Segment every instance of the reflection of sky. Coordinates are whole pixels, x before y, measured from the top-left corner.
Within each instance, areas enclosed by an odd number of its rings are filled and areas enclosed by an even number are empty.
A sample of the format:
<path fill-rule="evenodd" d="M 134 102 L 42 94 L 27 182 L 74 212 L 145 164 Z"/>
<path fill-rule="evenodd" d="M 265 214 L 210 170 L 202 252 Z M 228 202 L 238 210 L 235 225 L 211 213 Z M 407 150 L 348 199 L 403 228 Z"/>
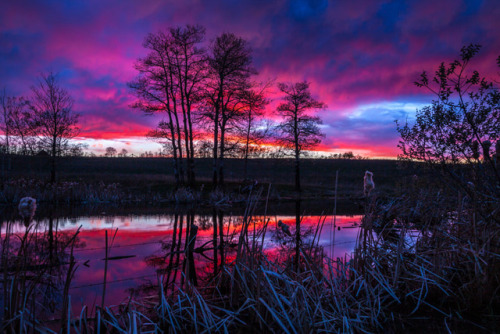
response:
<path fill-rule="evenodd" d="M 78 246 L 74 251 L 78 266 L 72 284 L 71 294 L 75 310 L 79 310 L 82 304 L 97 305 L 101 303 L 104 272 L 105 244 L 105 232 L 108 231 L 108 239 L 111 246 L 109 256 L 135 256 L 127 259 L 113 260 L 108 262 L 106 297 L 106 304 L 118 304 L 129 296 L 129 289 L 148 282 L 158 283 L 154 268 L 146 263 L 145 258 L 164 255 L 166 251 L 162 251 L 160 241 L 171 242 L 173 237 L 174 215 L 159 215 L 157 216 L 110 216 L 74 218 L 70 219 L 60 218 L 54 220 L 54 231 L 60 234 L 75 232 L 77 228 L 81 226 L 78 239 Z M 325 219 L 318 245 L 324 247 L 326 255 L 331 255 L 333 241 L 335 241 L 333 257 L 343 256 L 353 251 L 358 229 L 355 225 L 360 222 L 360 216 L 337 216 L 335 225 L 341 229 L 333 229 L 333 217 L 307 216 L 302 219 L 301 228 L 302 233 L 309 231 L 314 232 L 320 219 Z M 289 225 L 291 232 L 295 233 L 295 216 L 277 216 L 269 222 L 264 248 L 265 252 L 271 255 L 280 248 L 277 246 L 275 218 Z M 214 237 L 211 226 L 212 216 L 195 216 L 195 224 L 199 226 L 197 242 L 197 248 Z M 242 217 L 224 217 L 224 235 L 240 232 Z M 208 270 L 204 267 L 211 267 L 211 262 L 196 254 L 196 265 L 199 271 Z M 39 233 L 48 230 L 48 220 L 38 222 L 37 229 Z M 186 218 L 184 215 L 181 250 L 184 249 Z M 24 232 L 24 225 L 14 224 L 14 232 L 20 233 Z M 254 217 L 257 228 L 262 226 L 263 217 Z M 253 222 L 250 226 L 249 236 L 252 235 Z M 213 257 L 210 251 L 208 257 Z M 113 240 L 114 233 L 118 230 Z M 237 234 L 233 241 L 236 242 Z"/>

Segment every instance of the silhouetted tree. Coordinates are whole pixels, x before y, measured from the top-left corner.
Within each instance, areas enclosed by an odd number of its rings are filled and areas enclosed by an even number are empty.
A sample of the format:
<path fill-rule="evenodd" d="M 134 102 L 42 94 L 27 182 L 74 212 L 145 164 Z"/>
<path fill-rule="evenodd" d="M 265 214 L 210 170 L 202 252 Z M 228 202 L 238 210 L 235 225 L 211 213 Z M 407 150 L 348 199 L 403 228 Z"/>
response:
<path fill-rule="evenodd" d="M 81 157 L 85 155 L 84 150 L 87 149 L 88 149 L 89 145 L 84 143 L 80 143 L 76 144 L 70 145 L 69 151 L 67 152 L 69 156 L 76 157 Z"/>
<path fill-rule="evenodd" d="M 500 89 L 476 71 L 469 69 L 470 62 L 480 49 L 480 45 L 471 45 L 461 48 L 460 59 L 449 64 L 441 63 L 432 79 L 424 71 L 419 81 L 414 83 L 419 87 L 424 87 L 436 95 L 431 104 L 417 111 L 415 123 L 411 124 L 397 125 L 401 138 L 399 145 L 402 159 L 423 161 L 444 171 L 454 182 L 447 182 L 448 185 L 456 184 L 464 191 L 470 193 L 473 186 L 477 198 L 481 194 L 488 196 L 489 200 L 493 197 L 498 198 L 498 190 L 500 180 L 498 159 L 489 151 L 495 145 L 497 158 L 500 152 Z"/>
<path fill-rule="evenodd" d="M 248 88 L 248 79 L 251 74 L 255 73 L 251 66 L 251 50 L 245 40 L 231 33 L 224 33 L 212 42 L 210 48 L 210 54 L 208 59 L 209 71 L 209 80 L 206 91 L 206 101 L 208 106 L 206 115 L 212 120 L 213 128 L 213 182 L 214 186 L 224 186 L 224 167 L 225 139 L 227 127 L 233 119 L 241 115 L 242 109 L 238 94 L 242 91 Z"/>
<path fill-rule="evenodd" d="M 108 157 L 113 157 L 117 154 L 117 150 L 113 147 L 107 147 L 105 151 L 105 156 Z"/>
<path fill-rule="evenodd" d="M 35 154 L 38 148 L 37 137 L 37 126 L 35 123 L 35 119 L 34 114 L 30 108 L 28 108 L 30 102 L 21 97 L 13 97 L 9 99 L 8 105 L 10 109 L 10 115 L 9 124 L 12 141 L 11 142 L 12 146 L 17 146 L 18 150 L 21 154 Z"/>
<path fill-rule="evenodd" d="M 139 58 L 134 68 L 139 71 L 139 75 L 134 82 L 128 83 L 139 99 L 131 107 L 142 109 L 147 114 L 151 114 L 162 112 L 167 114 L 168 121 L 164 124 L 168 126 L 168 132 L 164 132 L 165 138 L 170 141 L 173 151 L 174 175 L 177 187 L 184 182 L 184 175 L 182 163 L 183 154 L 181 144 L 179 119 L 177 113 L 177 94 L 175 94 L 175 89 L 174 76 L 170 66 L 168 53 L 171 42 L 171 38 L 165 32 L 159 32 L 156 34 L 148 34 L 143 44 L 144 47 L 149 50 L 149 54 L 144 58 Z"/>
<path fill-rule="evenodd" d="M 184 28 L 178 27 L 169 29 L 173 40 L 172 47 L 172 56 L 169 63 L 176 74 L 176 79 L 180 95 L 180 101 L 183 117 L 184 136 L 185 148 L 188 161 L 187 175 L 189 184 L 193 186 L 195 181 L 194 164 L 194 144 L 193 121 L 192 117 L 193 107 L 201 100 L 203 84 L 206 78 L 206 50 L 199 45 L 204 41 L 205 32 L 205 28 L 198 25 L 188 25 Z"/>
<path fill-rule="evenodd" d="M 11 111 L 9 107 L 8 109 L 8 98 L 6 95 L 6 91 L 4 87 L 2 94 L 1 96 L 0 94 L 0 105 L 2 108 L 0 128 L 0 130 L 2 130 L 4 134 L 4 141 L 5 153 L 9 154 L 10 150 L 9 140 L 10 134 L 10 119 Z"/>
<path fill-rule="evenodd" d="M 301 192 L 300 175 L 300 158 L 303 150 L 312 148 L 320 143 L 324 136 L 321 132 L 319 126 L 322 123 L 319 117 L 312 116 L 307 114 L 310 110 L 321 109 L 327 107 L 324 103 L 320 102 L 313 98 L 309 89 L 309 83 L 305 81 L 304 82 L 292 83 L 288 84 L 284 83 L 280 83 L 278 87 L 281 92 L 285 94 L 283 98 L 284 102 L 278 105 L 277 109 L 278 113 L 284 120 L 278 125 L 278 130 L 280 134 L 278 141 L 285 147 L 293 151 L 295 159 L 295 185 L 296 191 Z"/>
<path fill-rule="evenodd" d="M 345 152 L 342 154 L 342 158 L 345 159 L 354 159 L 355 156 L 354 155 L 352 151 L 347 151 L 349 152 Z"/>
<path fill-rule="evenodd" d="M 266 136 L 269 128 L 267 127 L 259 128 L 259 125 L 265 125 L 257 123 L 258 117 L 262 116 L 265 109 L 269 102 L 265 95 L 268 85 L 264 85 L 261 89 L 248 89 L 241 92 L 239 97 L 243 106 L 242 117 L 238 125 L 241 134 L 243 134 L 244 142 L 243 154 L 244 164 L 244 180 L 247 180 L 248 168 L 248 158 L 252 148 L 251 146 L 258 146 Z"/>
<path fill-rule="evenodd" d="M 55 75 L 51 73 L 47 74 L 42 74 L 37 85 L 32 87 L 32 96 L 30 100 L 30 106 L 33 112 L 33 120 L 39 140 L 40 147 L 50 153 L 51 161 L 51 176 L 50 180 L 52 183 L 56 181 L 56 160 L 64 151 L 69 149 L 68 140 L 78 135 L 79 129 L 77 126 L 79 115 L 72 111 L 73 104 L 73 100 L 68 91 L 60 86 Z"/>
<path fill-rule="evenodd" d="M 2 110 L 0 128 L 4 133 L 6 153 L 8 153 L 16 151 L 22 154 L 34 154 L 36 150 L 36 129 L 33 118 L 33 113 L 28 107 L 28 101 L 22 97 L 12 97 L 6 96 L 5 91 L 0 98 L 0 103 Z"/>
<path fill-rule="evenodd" d="M 150 52 L 147 56 L 138 60 L 135 67 L 139 72 L 137 79 L 129 84 L 139 99 L 132 106 L 140 109 L 149 114 L 160 112 L 166 113 L 168 119 L 161 124 L 162 131 L 157 133 L 163 135 L 170 141 L 174 160 L 174 174 L 178 185 L 184 183 L 184 150 L 188 161 L 187 175 L 189 183 L 193 184 L 195 179 L 194 170 L 194 139 L 192 113 L 194 106 L 199 102 L 206 69 L 206 52 L 200 45 L 204 38 L 205 30 L 202 26 L 187 26 L 183 28 L 172 28 L 165 32 L 161 31 L 155 34 L 149 34 L 142 45 Z"/>
<path fill-rule="evenodd" d="M 212 142 L 208 140 L 202 140 L 197 142 L 197 153 L 198 157 L 203 158 L 209 158 L 211 153 L 212 147 Z"/>

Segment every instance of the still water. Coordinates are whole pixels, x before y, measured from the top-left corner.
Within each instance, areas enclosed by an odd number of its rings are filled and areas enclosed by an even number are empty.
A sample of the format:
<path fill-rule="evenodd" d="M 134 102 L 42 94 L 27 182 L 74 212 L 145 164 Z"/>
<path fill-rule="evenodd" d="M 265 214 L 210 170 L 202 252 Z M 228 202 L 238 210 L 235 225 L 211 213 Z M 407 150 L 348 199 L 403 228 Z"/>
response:
<path fill-rule="evenodd" d="M 91 309 L 101 305 L 105 285 L 104 305 L 114 305 L 127 301 L 130 296 L 138 298 L 157 293 L 156 285 L 160 276 L 164 282 L 171 282 L 172 289 L 178 284 L 186 266 L 184 257 L 191 226 L 198 226 L 194 248 L 194 266 L 199 286 L 203 286 L 203 279 L 210 276 L 221 264 L 230 265 L 235 256 L 237 243 L 244 219 L 242 214 L 213 209 L 203 212 L 191 210 L 149 214 L 143 212 L 139 214 L 122 214 L 101 212 L 70 217 L 58 215 L 36 218 L 30 227 L 30 234 L 44 235 L 50 244 L 64 244 L 78 231 L 73 251 L 76 262 L 76 270 L 70 285 L 70 293 L 74 312 L 86 305 Z M 326 215 L 319 213 L 308 214 L 305 210 L 298 217 L 296 212 L 253 215 L 250 221 L 248 236 L 251 243 L 255 235 L 264 252 L 271 259 L 278 261 L 289 256 L 296 242 L 295 235 L 297 219 L 300 218 L 301 244 L 306 245 L 314 244 L 326 256 L 333 259 L 348 256 L 353 252 L 359 229 L 361 215 Z M 2 221 L 2 238 L 7 231 L 22 236 L 27 229 L 20 221 Z M 278 226 L 279 221 L 287 225 L 291 235 L 284 234 L 283 225 Z M 64 258 L 68 261 L 70 249 L 66 248 Z M 106 234 L 108 239 L 108 253 L 106 262 Z"/>

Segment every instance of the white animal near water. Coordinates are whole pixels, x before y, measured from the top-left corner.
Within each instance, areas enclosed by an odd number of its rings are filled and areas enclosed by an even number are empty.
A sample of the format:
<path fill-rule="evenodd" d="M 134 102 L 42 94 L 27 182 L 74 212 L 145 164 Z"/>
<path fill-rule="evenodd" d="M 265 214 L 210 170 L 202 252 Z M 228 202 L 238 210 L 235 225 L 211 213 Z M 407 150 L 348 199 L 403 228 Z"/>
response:
<path fill-rule="evenodd" d="M 364 195 L 367 196 L 368 196 L 373 189 L 375 189 L 375 185 L 373 179 L 373 173 L 369 171 L 365 171 L 364 180 Z"/>
<path fill-rule="evenodd" d="M 25 223 L 29 224 L 32 219 L 34 216 L 36 209 L 36 200 L 33 198 L 29 197 L 25 197 L 21 199 L 19 203 L 18 208 L 19 213 L 24 220 Z"/>

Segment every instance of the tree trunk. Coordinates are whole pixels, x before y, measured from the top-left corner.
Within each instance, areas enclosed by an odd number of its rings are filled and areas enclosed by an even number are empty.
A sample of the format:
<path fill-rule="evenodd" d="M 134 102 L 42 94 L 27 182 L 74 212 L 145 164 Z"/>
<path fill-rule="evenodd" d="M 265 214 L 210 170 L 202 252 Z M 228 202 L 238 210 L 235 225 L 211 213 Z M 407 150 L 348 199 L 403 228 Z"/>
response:
<path fill-rule="evenodd" d="M 173 112 L 175 118 L 177 137 L 177 143 L 179 154 L 179 160 L 178 158 L 179 164 L 178 162 L 179 167 L 180 183 L 183 184 L 185 180 L 184 177 L 183 158 L 181 133 L 180 126 L 177 114 L 176 112 Z M 175 109 L 175 102 L 174 104 L 174 111 Z"/>
<path fill-rule="evenodd" d="M 166 281 L 164 281 L 164 288 L 166 292 L 168 288 L 170 283 L 170 277 L 172 273 L 172 269 L 174 266 L 173 259 L 174 261 L 175 248 L 177 245 L 177 229 L 179 218 L 178 220 L 179 214 L 178 216 L 177 210 L 174 214 L 174 223 L 172 235 L 172 244 L 170 250 L 170 256 L 168 261 L 167 270 Z M 174 275 L 173 281 L 175 282 L 175 277 Z M 180 242 L 182 240 L 179 240 L 179 244 Z"/>
<path fill-rule="evenodd" d="M 294 119 L 294 130 L 295 152 L 295 185 L 296 191 L 300 194 L 301 190 L 300 179 L 300 150 L 299 143 L 298 122 L 298 110 L 295 110 Z"/>
<path fill-rule="evenodd" d="M 246 136 L 246 143 L 244 161 L 244 179 L 246 182 L 247 178 L 247 174 L 248 170 L 247 164 L 248 165 L 249 145 L 250 138 L 251 124 L 251 114 L 249 114 L 247 131 Z"/>
<path fill-rule="evenodd" d="M 172 116 L 170 111 L 168 111 L 169 121 L 169 126 L 171 134 L 171 140 L 173 152 L 174 164 L 174 175 L 177 189 L 180 185 L 179 166 L 179 165 L 177 153 L 177 147 L 175 137 L 175 129 L 174 129 Z"/>
<path fill-rule="evenodd" d="M 191 186 L 194 187 L 196 181 L 194 167 L 195 169 L 194 154 L 194 139 L 192 126 L 191 113 L 191 107 L 192 106 L 188 105 L 188 117 L 189 135 L 190 155 L 188 161 L 188 172 L 191 173 L 190 179 L 191 181 Z"/>
<path fill-rule="evenodd" d="M 198 226 L 194 224 L 194 215 L 188 213 L 188 223 L 190 226 L 190 231 L 189 236 L 187 242 L 187 250 L 186 254 L 187 260 L 187 275 L 188 279 L 192 282 L 194 286 L 197 286 L 197 277 L 195 264 L 194 259 L 194 249 L 196 241 L 197 236 Z"/>
<path fill-rule="evenodd" d="M 173 73 L 169 71 L 170 82 L 169 86 L 170 93 L 170 97 L 172 101 L 172 108 L 171 112 L 173 113 L 175 120 L 175 127 L 177 134 L 177 145 L 179 152 L 178 164 L 179 172 L 179 180 L 180 184 L 184 184 L 184 175 L 183 162 L 182 143 L 180 125 L 177 113 L 177 105 L 176 94 L 173 89 L 174 78 L 173 77 Z M 168 89 L 167 94 L 168 96 Z"/>
<path fill-rule="evenodd" d="M 219 109 L 217 106 L 216 109 L 214 117 L 214 133 L 213 154 L 213 186 L 214 190 L 217 187 L 218 183 L 218 179 L 217 175 L 218 171 L 218 125 L 219 113 Z"/>
<path fill-rule="evenodd" d="M 186 153 L 187 170 L 186 171 L 188 184 L 191 185 L 192 183 L 191 177 L 192 175 L 190 168 L 190 163 L 189 163 L 191 152 L 190 154 L 190 149 L 189 140 L 190 136 L 187 123 L 187 112 L 186 112 L 184 103 L 183 102 L 182 108 L 183 118 L 184 138 L 185 147 Z M 183 94 L 181 91 L 182 97 L 183 98 L 184 98 Z"/>
<path fill-rule="evenodd" d="M 182 240 L 183 226 L 184 218 L 183 214 L 179 214 L 179 233 L 177 246 L 176 251 L 176 257 L 174 267 L 174 273 L 172 281 L 173 283 L 177 279 L 178 273 L 179 268 L 181 267 L 180 263 L 180 259 Z M 171 291 L 173 296 L 175 290 L 176 284 L 172 284 L 171 287 Z M 181 278 L 181 282 L 183 282 L 184 276 L 180 274 Z"/>
<path fill-rule="evenodd" d="M 224 189 L 224 161 L 225 141 L 225 120 L 221 125 L 220 143 L 220 147 L 219 168 L 219 186 Z"/>
<path fill-rule="evenodd" d="M 50 183 L 55 183 L 56 181 L 56 165 L 57 145 L 57 137 L 54 136 L 52 140 L 52 144 L 51 161 L 51 174 Z"/>
<path fill-rule="evenodd" d="M 298 155 L 296 155 L 295 162 L 295 185 L 296 191 L 300 193 L 301 192 L 300 173 L 300 159 Z"/>

